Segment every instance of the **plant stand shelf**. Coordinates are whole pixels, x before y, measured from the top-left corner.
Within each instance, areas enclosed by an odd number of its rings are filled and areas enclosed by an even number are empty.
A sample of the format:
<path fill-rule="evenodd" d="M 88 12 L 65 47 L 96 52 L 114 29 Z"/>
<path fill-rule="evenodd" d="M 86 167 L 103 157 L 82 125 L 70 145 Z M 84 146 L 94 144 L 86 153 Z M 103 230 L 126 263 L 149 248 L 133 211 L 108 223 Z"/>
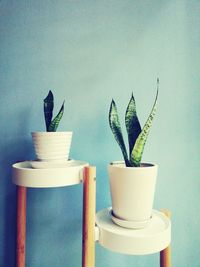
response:
<path fill-rule="evenodd" d="M 165 249 L 170 244 L 171 234 L 171 224 L 169 219 L 162 213 L 158 211 L 154 210 L 152 214 L 152 217 L 148 226 L 142 229 L 129 229 L 121 227 L 112 222 L 111 217 L 111 208 L 107 208 L 97 213 L 96 218 L 96 224 L 99 230 L 99 237 L 96 237 L 100 245 L 106 248 L 115 252 L 126 254 L 135 255 L 142 255 L 156 253 L 161 251 Z"/>
<path fill-rule="evenodd" d="M 91 166 L 87 163 L 82 161 L 73 161 L 71 165 L 72 166 L 55 168 L 37 169 L 33 169 L 29 161 L 22 162 L 16 163 L 12 165 L 12 179 L 13 183 L 17 185 L 17 226 L 16 249 L 16 267 L 25 267 L 26 245 L 26 228 L 27 188 L 48 188 L 68 186 L 83 183 L 84 190 L 83 195 L 83 201 L 85 204 L 83 207 L 84 211 L 88 206 L 89 210 L 95 210 L 95 196 L 96 174 L 96 168 Z M 83 232 L 87 232 L 88 225 L 90 225 L 91 218 L 91 214 L 87 212 L 83 212 Z M 88 236 L 91 239 L 94 235 L 89 233 Z M 85 240 L 85 246 L 88 246 L 88 240 Z"/>
<path fill-rule="evenodd" d="M 83 195 L 87 198 L 83 205 L 83 210 L 85 215 L 83 219 L 83 236 L 82 267 L 95 267 L 95 243 L 97 240 L 101 246 L 116 252 L 134 255 L 142 255 L 160 252 L 160 267 L 171 267 L 171 249 L 170 245 L 171 239 L 171 231 L 170 212 L 167 210 L 161 210 L 163 212 L 153 211 L 152 218 L 150 224 L 144 229 L 137 230 L 127 229 L 118 226 L 112 222 L 110 212 L 111 208 L 104 209 L 96 213 L 95 206 L 95 193 L 96 188 L 94 179 L 88 179 L 85 184 L 87 193 Z M 95 177 L 92 174 L 91 177 Z"/>
<path fill-rule="evenodd" d="M 19 186 L 34 188 L 43 188 L 60 187 L 74 185 L 81 183 L 83 178 L 83 168 L 89 164 L 82 161 L 73 161 L 72 164 L 67 167 L 36 169 L 32 168 L 30 161 L 25 161 L 23 162 L 15 163 L 12 167 L 12 179 L 13 183 Z"/>

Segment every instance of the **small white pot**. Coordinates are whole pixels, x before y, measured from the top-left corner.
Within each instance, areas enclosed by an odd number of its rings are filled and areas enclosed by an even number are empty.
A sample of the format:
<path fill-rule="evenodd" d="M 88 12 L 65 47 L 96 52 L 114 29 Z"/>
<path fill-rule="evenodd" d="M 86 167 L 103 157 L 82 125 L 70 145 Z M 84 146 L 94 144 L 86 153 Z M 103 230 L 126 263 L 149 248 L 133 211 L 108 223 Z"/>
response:
<path fill-rule="evenodd" d="M 153 164 L 144 163 L 139 167 L 126 167 L 124 162 L 114 162 L 109 165 L 108 169 L 110 181 L 110 185 L 112 204 L 112 218 L 114 222 L 122 226 L 130 228 L 142 228 L 146 226 L 150 220 L 152 213 L 153 204 L 155 189 L 157 173 L 158 166 Z"/>
<path fill-rule="evenodd" d="M 32 132 L 32 137 L 35 150 L 35 152 L 37 160 L 44 161 L 64 161 L 68 160 L 71 144 L 72 136 L 73 132 Z"/>

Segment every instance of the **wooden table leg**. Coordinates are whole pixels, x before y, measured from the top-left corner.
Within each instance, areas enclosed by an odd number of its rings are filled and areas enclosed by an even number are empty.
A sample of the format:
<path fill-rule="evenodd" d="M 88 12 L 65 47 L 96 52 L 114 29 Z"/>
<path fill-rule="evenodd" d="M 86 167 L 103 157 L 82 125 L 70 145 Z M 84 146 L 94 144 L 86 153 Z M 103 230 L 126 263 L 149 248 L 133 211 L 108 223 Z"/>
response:
<path fill-rule="evenodd" d="M 160 267 L 171 267 L 171 248 L 169 245 L 168 247 L 161 251 L 160 254 Z M 161 212 L 163 212 L 166 216 L 170 218 L 171 216 L 171 212 L 168 210 L 161 210 Z"/>
<path fill-rule="evenodd" d="M 91 166 L 84 168 L 83 189 L 83 223 L 82 244 L 82 267 L 94 267 L 95 265 L 95 225 L 96 203 L 96 168 L 94 167 L 89 167 Z"/>
<path fill-rule="evenodd" d="M 17 241 L 16 260 L 16 266 L 19 267 L 25 267 L 25 252 L 26 246 L 25 248 L 26 242 L 26 187 L 18 186 L 17 199 Z"/>

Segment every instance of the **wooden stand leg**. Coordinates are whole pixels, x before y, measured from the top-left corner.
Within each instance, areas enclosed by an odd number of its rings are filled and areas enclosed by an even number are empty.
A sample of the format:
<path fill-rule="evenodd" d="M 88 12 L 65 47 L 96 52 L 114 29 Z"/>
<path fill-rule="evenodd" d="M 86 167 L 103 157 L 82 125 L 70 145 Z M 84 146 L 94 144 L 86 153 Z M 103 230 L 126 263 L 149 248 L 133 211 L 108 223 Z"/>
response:
<path fill-rule="evenodd" d="M 160 252 L 160 267 L 171 267 L 171 248 L 169 245 L 168 247 Z M 161 212 L 163 212 L 166 216 L 170 218 L 171 216 L 171 214 L 169 210 L 161 210 Z"/>
<path fill-rule="evenodd" d="M 95 265 L 95 225 L 96 203 L 96 168 L 94 167 L 89 167 L 91 166 L 84 168 L 83 193 L 83 223 L 82 244 L 82 267 L 94 267 Z"/>
<path fill-rule="evenodd" d="M 25 255 L 26 235 L 26 187 L 18 186 L 17 199 L 17 242 L 16 261 L 16 266 L 19 267 L 25 267 Z"/>

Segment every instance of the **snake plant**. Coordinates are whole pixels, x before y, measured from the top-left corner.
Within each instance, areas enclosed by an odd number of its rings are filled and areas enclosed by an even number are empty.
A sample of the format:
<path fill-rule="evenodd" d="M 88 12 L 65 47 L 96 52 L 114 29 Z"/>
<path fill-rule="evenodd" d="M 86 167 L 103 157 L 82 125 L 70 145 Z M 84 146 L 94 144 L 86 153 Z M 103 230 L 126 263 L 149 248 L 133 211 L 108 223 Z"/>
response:
<path fill-rule="evenodd" d="M 56 118 L 52 119 L 53 115 L 54 103 L 54 97 L 52 91 L 50 90 L 47 96 L 44 100 L 44 114 L 46 127 L 46 131 L 49 132 L 56 132 L 58 126 L 63 115 L 64 111 L 64 101 L 58 113 L 55 117 Z"/>
<path fill-rule="evenodd" d="M 147 120 L 143 128 L 141 128 L 140 123 L 137 116 L 135 99 L 134 99 L 133 93 L 127 107 L 125 115 L 125 123 L 128 136 L 129 150 L 129 155 L 128 155 L 124 141 L 121 128 L 116 105 L 113 99 L 110 106 L 109 115 L 109 124 L 115 138 L 122 152 L 125 163 L 127 167 L 139 167 L 141 163 L 142 156 L 144 148 L 154 117 L 156 113 L 156 109 L 158 94 L 159 81 L 157 78 L 157 90 L 156 97 L 154 102 L 153 107 Z"/>

